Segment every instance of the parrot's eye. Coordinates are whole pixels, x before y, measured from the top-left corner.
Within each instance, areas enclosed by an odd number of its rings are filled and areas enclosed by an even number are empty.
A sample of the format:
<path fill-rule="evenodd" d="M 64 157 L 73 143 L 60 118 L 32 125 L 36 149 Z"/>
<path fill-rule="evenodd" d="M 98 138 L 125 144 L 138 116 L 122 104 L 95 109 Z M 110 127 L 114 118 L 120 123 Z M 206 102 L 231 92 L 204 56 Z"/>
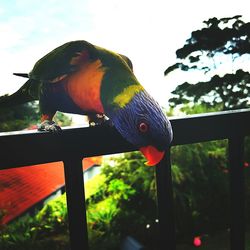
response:
<path fill-rule="evenodd" d="M 139 127 L 138 127 L 140 132 L 142 133 L 146 133 L 148 131 L 148 127 L 149 128 L 147 123 L 143 122 L 142 121 L 139 125 Z"/>

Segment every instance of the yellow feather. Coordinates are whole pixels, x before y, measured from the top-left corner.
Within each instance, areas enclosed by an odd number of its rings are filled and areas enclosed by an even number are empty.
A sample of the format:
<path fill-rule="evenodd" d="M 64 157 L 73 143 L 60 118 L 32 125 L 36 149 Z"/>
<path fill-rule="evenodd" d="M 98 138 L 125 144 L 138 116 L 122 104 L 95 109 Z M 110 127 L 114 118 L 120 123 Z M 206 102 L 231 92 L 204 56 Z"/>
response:
<path fill-rule="evenodd" d="M 131 100 L 135 95 L 136 94 L 145 89 L 140 85 L 132 85 L 126 88 L 118 95 L 114 98 L 113 102 L 121 108 L 125 107 Z"/>

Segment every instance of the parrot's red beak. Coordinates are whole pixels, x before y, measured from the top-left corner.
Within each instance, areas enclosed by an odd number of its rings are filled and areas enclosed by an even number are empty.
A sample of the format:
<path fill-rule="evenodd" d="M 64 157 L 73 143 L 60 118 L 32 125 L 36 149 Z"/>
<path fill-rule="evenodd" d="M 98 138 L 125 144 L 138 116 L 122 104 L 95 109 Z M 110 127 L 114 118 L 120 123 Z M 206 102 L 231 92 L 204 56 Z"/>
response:
<path fill-rule="evenodd" d="M 160 151 L 154 147 L 150 145 L 148 146 L 142 147 L 139 149 L 145 157 L 147 160 L 146 165 L 150 166 L 154 166 L 159 163 L 162 159 L 165 153 L 164 151 Z"/>

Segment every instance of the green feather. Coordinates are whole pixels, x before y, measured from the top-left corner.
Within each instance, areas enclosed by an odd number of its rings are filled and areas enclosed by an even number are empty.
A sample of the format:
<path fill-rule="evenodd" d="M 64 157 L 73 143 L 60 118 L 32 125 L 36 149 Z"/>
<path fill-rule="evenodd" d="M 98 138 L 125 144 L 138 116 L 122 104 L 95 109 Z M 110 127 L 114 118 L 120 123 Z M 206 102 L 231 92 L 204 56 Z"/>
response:
<path fill-rule="evenodd" d="M 76 72 L 83 66 L 99 59 L 101 63 L 102 70 L 105 72 L 101 83 L 100 96 L 105 112 L 112 111 L 126 106 L 132 99 L 134 95 L 144 89 L 137 80 L 132 70 L 132 64 L 129 58 L 125 56 L 91 44 L 85 41 L 81 41 L 79 40 L 66 43 L 53 50 L 39 60 L 37 61 L 29 75 L 30 81 L 27 82 L 22 90 L 26 89 L 23 94 L 28 94 L 37 99 L 39 96 L 39 92 L 45 89 L 46 82 L 55 83 Z"/>
<path fill-rule="evenodd" d="M 138 81 L 135 76 L 132 70 L 132 64 L 129 58 L 125 56 L 103 48 L 96 46 L 94 47 L 97 49 L 98 57 L 101 60 L 103 68 L 105 68 L 105 74 L 102 81 L 101 90 L 101 100 L 103 104 L 105 110 L 113 110 L 121 108 L 125 106 L 132 98 L 136 93 L 143 89 L 143 88 Z"/>
<path fill-rule="evenodd" d="M 73 41 L 62 45 L 53 50 L 38 61 L 37 61 L 29 75 L 32 79 L 43 80 L 52 80 L 62 75 L 71 73 L 79 69 L 74 65 L 70 64 L 72 58 L 77 56 L 77 54 L 83 51 L 87 51 L 90 55 L 90 60 L 96 59 L 94 46 L 89 43 L 85 41 Z"/>

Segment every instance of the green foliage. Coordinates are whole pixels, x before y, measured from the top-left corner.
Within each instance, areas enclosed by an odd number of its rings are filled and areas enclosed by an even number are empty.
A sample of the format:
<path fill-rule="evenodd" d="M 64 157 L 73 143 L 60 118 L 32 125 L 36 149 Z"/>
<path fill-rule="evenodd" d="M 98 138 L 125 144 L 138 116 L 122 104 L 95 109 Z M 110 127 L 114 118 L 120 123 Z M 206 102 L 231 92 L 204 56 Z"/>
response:
<path fill-rule="evenodd" d="M 113 179 L 115 180 L 111 180 L 108 187 L 108 191 L 110 195 L 113 195 L 115 200 L 123 199 L 124 200 L 128 200 L 130 196 L 134 195 L 136 191 L 135 190 L 131 188 L 131 186 L 126 184 L 121 180 Z"/>
<path fill-rule="evenodd" d="M 0 108 L 0 132 L 15 131 L 26 129 L 30 126 L 33 125 L 40 123 L 40 115 L 38 106 L 37 102 L 30 102 L 32 103 L 27 103 L 22 105 L 10 107 L 11 108 Z M 57 112 L 54 118 L 55 122 L 60 126 L 68 126 L 72 123 L 72 119 L 60 112 Z"/>
<path fill-rule="evenodd" d="M 58 125 L 62 127 L 65 126 L 70 126 L 72 122 L 72 119 L 63 113 L 58 111 L 55 116 L 54 119 L 54 120 Z"/>
<path fill-rule="evenodd" d="M 39 114 L 38 107 L 36 103 L 28 103 L 19 106 L 15 106 L 10 108 L 1 108 L 0 111 L 0 131 L 13 131 L 20 130 L 24 129 L 28 127 L 32 124 L 37 124 L 37 123 L 39 119 Z"/>
<path fill-rule="evenodd" d="M 88 209 L 88 219 L 90 232 L 91 242 L 93 242 L 92 249 L 117 249 L 123 237 L 127 235 L 133 235 L 142 241 L 146 240 L 145 233 L 146 223 L 149 221 L 153 211 L 155 212 L 155 202 L 150 194 L 155 193 L 152 189 L 156 190 L 153 184 L 151 186 L 154 174 L 154 168 L 149 168 L 144 165 L 144 161 L 141 155 L 137 153 L 129 153 L 119 157 L 115 157 L 111 160 L 114 166 L 110 167 L 107 162 L 102 170 L 102 175 L 105 176 L 106 182 L 100 185 L 98 191 L 87 199 Z M 152 221 L 155 217 L 155 214 L 152 219 Z"/>
<path fill-rule="evenodd" d="M 176 89 L 171 93 L 177 96 L 170 99 L 171 105 L 182 104 L 190 102 L 196 103 L 200 103 L 204 104 L 208 106 L 214 106 L 221 107 L 221 110 L 245 108 L 249 106 L 250 78 L 250 73 L 242 70 L 238 70 L 232 74 L 226 74 L 222 77 L 216 75 L 212 77 L 209 81 L 205 82 L 199 82 L 195 84 L 191 84 L 186 82 L 176 87 Z"/>
<path fill-rule="evenodd" d="M 165 76 L 177 69 L 184 71 L 202 71 L 208 76 L 209 71 L 211 78 L 207 81 L 201 81 L 194 84 L 187 82 L 181 84 L 171 93 L 175 96 L 169 100 L 171 106 L 175 107 L 176 105 L 185 104 L 191 102 L 204 104 L 210 106 L 215 106 L 219 107 L 223 110 L 244 108 L 249 107 L 250 103 L 249 97 L 250 91 L 250 72 L 238 68 L 236 71 L 233 66 L 237 64 L 237 59 L 247 54 L 249 59 L 250 49 L 250 23 L 246 23 L 242 21 L 241 16 L 233 16 L 235 17 L 216 19 L 218 18 L 211 18 L 207 21 L 204 21 L 205 27 L 200 30 L 193 31 L 190 38 L 186 42 L 184 46 L 176 51 L 177 59 L 177 63 L 168 67 L 165 72 Z M 228 62 L 231 58 L 232 72 L 225 73 L 223 76 L 216 75 L 220 66 Z M 228 55 L 232 56 L 229 59 Z"/>
<path fill-rule="evenodd" d="M 132 153 L 127 153 L 122 156 L 118 158 L 114 158 L 113 161 L 114 166 L 110 167 L 108 163 L 105 165 L 102 171 L 106 177 L 108 182 L 112 181 L 114 179 L 122 179 L 126 184 L 131 185 L 134 189 L 144 193 L 153 199 L 155 199 L 155 183 L 152 183 L 152 177 L 154 177 L 154 168 L 146 167 L 145 163 L 145 159 L 140 153 L 136 152 L 130 152 Z"/>
<path fill-rule="evenodd" d="M 32 225 L 33 219 L 26 216 L 19 220 L 14 224 L 10 224 L 7 229 L 3 228 L 1 231 L 0 238 L 0 243 L 1 249 L 17 249 L 17 245 L 20 249 L 30 249 L 29 246 L 30 245 L 29 241 L 33 243 L 32 230 Z"/>
<path fill-rule="evenodd" d="M 238 15 L 231 17 L 218 19 L 215 17 L 203 22 L 206 26 L 200 30 L 193 31 L 191 37 L 186 42 L 183 48 L 178 49 L 176 53 L 178 58 L 183 59 L 189 57 L 189 62 L 195 62 L 199 61 L 199 56 L 195 56 L 191 53 L 198 51 L 204 51 L 206 54 L 206 56 L 213 57 L 216 53 L 233 54 L 242 55 L 250 52 L 249 42 L 248 38 L 250 34 L 250 23 L 246 23 L 242 20 L 242 16 Z"/>
<path fill-rule="evenodd" d="M 100 192 L 100 186 L 101 188 L 104 184 L 105 186 L 106 178 L 104 175 L 100 174 L 99 174 L 88 180 L 85 184 L 85 197 L 88 201 L 92 197 L 98 192 Z"/>
<path fill-rule="evenodd" d="M 184 105 L 180 110 L 183 112 L 188 115 L 195 114 L 204 113 L 215 112 L 221 109 L 221 107 L 220 105 L 214 106 L 206 105 L 200 104 L 202 105 L 194 105 L 188 104 L 190 105 Z"/>
<path fill-rule="evenodd" d="M 67 225 L 67 210 L 66 199 L 65 195 L 63 195 L 52 202 L 48 202 L 44 207 L 36 216 L 36 220 L 39 221 L 39 227 L 35 228 L 34 232 L 36 229 L 37 233 L 41 233 L 45 234 L 53 232 L 58 233 L 64 230 L 64 229 Z M 43 230 L 46 229 L 46 232 Z"/>
<path fill-rule="evenodd" d="M 172 149 L 174 188 L 177 226 L 177 230 L 180 236 L 185 237 L 205 232 L 212 232 L 221 228 L 227 228 L 228 218 L 228 210 L 227 212 L 229 198 L 228 195 L 228 175 L 222 170 L 227 169 L 226 154 L 226 141 L 217 141 L 215 142 L 200 143 L 189 146 L 177 146 Z"/>
<path fill-rule="evenodd" d="M 25 216 L 3 228 L 0 232 L 0 248 L 6 250 L 28 250 L 35 249 L 39 250 L 48 249 L 53 249 L 57 250 L 68 249 L 68 236 L 66 235 L 67 231 L 67 211 L 66 206 L 65 195 L 55 199 L 56 200 L 51 201 L 40 211 L 34 216 Z"/>
<path fill-rule="evenodd" d="M 176 216 L 178 239 L 190 238 L 195 234 L 210 233 L 222 229 L 228 228 L 229 218 L 229 203 L 227 158 L 227 141 L 216 141 L 214 142 L 200 143 L 191 145 L 173 147 L 172 152 L 172 174 L 174 185 L 175 208 Z M 101 211 L 97 211 L 97 217 L 92 220 L 93 225 L 90 231 L 95 232 L 98 238 L 97 241 L 109 243 L 114 239 L 115 242 L 121 242 L 122 237 L 126 235 L 132 235 L 145 244 L 149 249 L 155 244 L 157 223 L 155 223 L 157 216 L 155 204 L 156 196 L 154 173 L 154 168 L 149 168 L 142 164 L 144 160 L 139 153 L 130 153 L 118 158 L 113 159 L 112 167 L 106 165 L 103 170 L 106 180 L 97 193 L 89 199 L 90 205 L 99 208 L 103 208 L 103 213 L 108 211 L 108 215 L 103 220 Z M 133 190 L 127 197 L 120 194 L 120 190 L 128 190 L 128 186 L 132 186 Z M 116 190 L 116 195 L 112 194 L 112 190 Z M 115 196 L 120 198 L 112 200 Z M 110 248 L 115 249 L 114 245 Z M 109 209 L 106 206 L 108 203 Z M 105 222 L 104 224 L 98 222 Z"/>

